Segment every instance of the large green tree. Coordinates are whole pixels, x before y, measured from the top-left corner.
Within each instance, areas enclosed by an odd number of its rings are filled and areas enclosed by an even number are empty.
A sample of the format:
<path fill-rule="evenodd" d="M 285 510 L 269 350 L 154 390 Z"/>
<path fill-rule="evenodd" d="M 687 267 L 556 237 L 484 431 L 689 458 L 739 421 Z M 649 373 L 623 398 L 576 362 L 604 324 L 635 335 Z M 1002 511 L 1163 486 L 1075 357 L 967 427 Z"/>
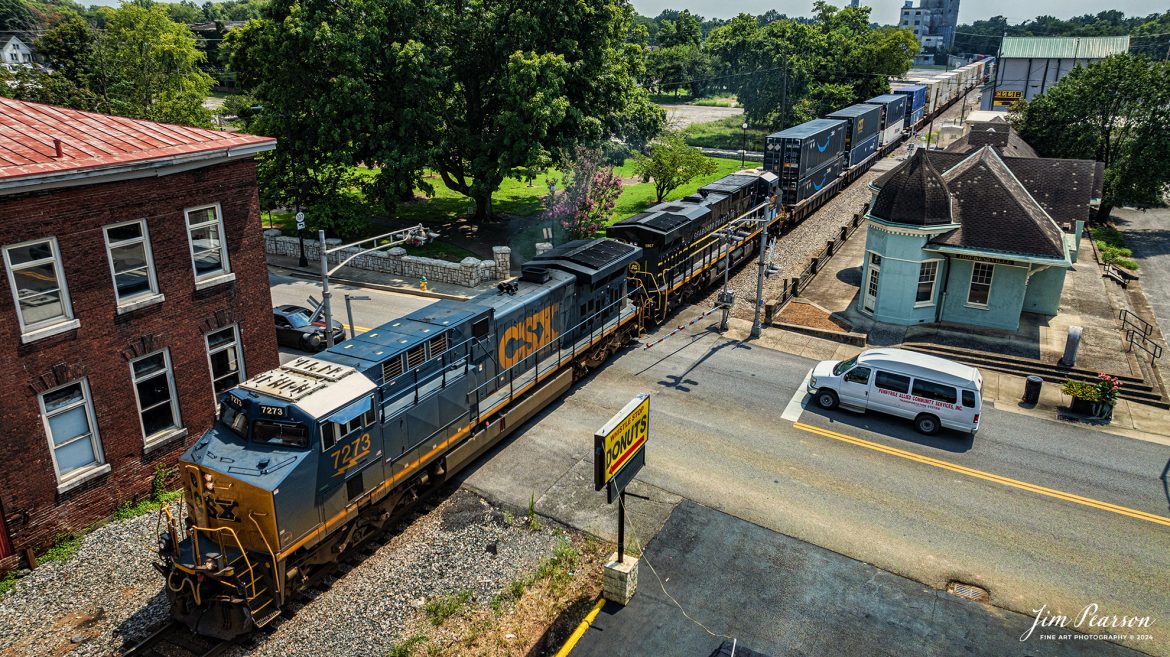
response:
<path fill-rule="evenodd" d="M 491 197 L 503 180 L 542 158 L 565 162 L 579 144 L 594 144 L 626 127 L 623 119 L 631 114 L 630 105 L 649 104 L 648 95 L 634 82 L 642 66 L 642 46 L 625 42 L 634 11 L 625 0 L 435 0 L 435 18 L 428 38 L 428 53 L 435 64 L 440 85 L 430 106 L 436 121 L 427 134 L 433 164 L 447 187 L 474 199 L 476 220 L 492 216 Z"/>
<path fill-rule="evenodd" d="M 1170 178 L 1170 62 L 1151 60 L 1142 56 L 1121 54 L 1076 68 L 1044 94 L 1025 104 L 1016 122 L 1020 135 L 1046 157 L 1093 159 L 1105 163 L 1105 186 L 1098 219 L 1107 219 L 1113 207 L 1124 204 L 1145 207 L 1159 204 Z"/>
<path fill-rule="evenodd" d="M 767 127 L 785 127 L 817 117 L 840 107 L 888 91 L 888 79 L 906 73 L 919 47 L 910 31 L 870 26 L 868 7 L 838 8 L 818 0 L 813 21 L 779 18 L 763 24 L 755 17 L 743 13 L 710 33 L 706 47 L 716 61 L 716 69 L 736 93 L 751 123 Z"/>
<path fill-rule="evenodd" d="M 201 104 L 210 92 L 212 80 L 197 67 L 205 56 L 196 47 L 195 38 L 187 27 L 171 20 L 162 6 L 144 3 L 127 3 L 116 10 L 107 9 L 104 29 L 94 48 L 93 88 L 108 105 L 111 113 L 129 117 L 210 127 L 212 114 Z"/>
<path fill-rule="evenodd" d="M 364 184 L 370 196 L 384 200 L 388 206 L 420 183 L 427 147 L 420 135 L 435 124 L 428 105 L 438 86 L 437 72 L 421 39 L 429 24 L 428 5 L 420 0 L 274 0 L 266 18 L 229 32 L 223 47 L 230 53 L 229 61 L 240 82 L 255 98 L 259 106 L 248 120 L 248 129 L 278 137 L 278 147 L 261 168 L 261 181 L 267 203 L 310 205 L 309 226 L 349 233 L 366 217 L 355 216 L 351 191 Z M 380 167 L 372 179 L 357 179 L 353 167 L 362 163 Z"/>

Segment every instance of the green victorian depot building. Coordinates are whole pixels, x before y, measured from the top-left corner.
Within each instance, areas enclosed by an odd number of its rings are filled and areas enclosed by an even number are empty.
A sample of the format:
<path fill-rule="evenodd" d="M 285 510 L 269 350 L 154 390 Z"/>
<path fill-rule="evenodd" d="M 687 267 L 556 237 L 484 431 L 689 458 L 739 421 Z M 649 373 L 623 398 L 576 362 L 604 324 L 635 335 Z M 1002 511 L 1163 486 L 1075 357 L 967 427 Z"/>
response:
<path fill-rule="evenodd" d="M 1077 261 L 1081 233 L 1094 205 L 1100 202 L 1104 165 L 1089 160 L 1042 159 L 1001 120 L 973 125 L 970 132 L 945 151 L 917 150 L 911 157 L 870 184 L 874 194 L 866 212 L 867 233 L 861 283 L 855 309 L 877 321 L 902 325 L 955 324 L 1016 331 L 1022 314 L 1057 315 L 1067 270 Z"/>

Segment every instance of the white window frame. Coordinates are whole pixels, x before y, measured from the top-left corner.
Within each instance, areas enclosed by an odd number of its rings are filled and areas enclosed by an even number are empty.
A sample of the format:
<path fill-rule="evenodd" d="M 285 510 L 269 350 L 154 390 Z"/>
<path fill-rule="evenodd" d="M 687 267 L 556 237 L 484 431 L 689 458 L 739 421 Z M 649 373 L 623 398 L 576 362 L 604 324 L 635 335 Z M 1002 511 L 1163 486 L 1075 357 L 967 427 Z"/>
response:
<path fill-rule="evenodd" d="M 62 493 L 81 484 L 82 482 L 110 471 L 110 466 L 105 462 L 102 444 L 94 410 L 92 396 L 87 377 L 81 377 L 61 385 L 56 386 L 38 394 L 38 405 L 49 450 L 58 482 L 58 493 Z M 93 463 L 78 468 L 63 476 L 57 461 L 56 452 L 60 447 L 54 443 L 49 417 L 44 401 L 45 395 L 75 384 L 80 384 L 83 396 L 83 400 L 80 405 L 84 406 L 89 427 L 89 436 L 95 459 Z M 71 410 L 77 406 L 71 406 L 64 409 L 58 409 L 54 415 Z"/>
<path fill-rule="evenodd" d="M 219 393 L 215 389 L 217 380 L 212 359 L 213 354 L 228 349 L 228 345 L 221 346 L 212 351 L 209 340 L 210 335 L 230 328 L 233 332 L 234 339 L 233 343 L 236 347 L 238 366 L 238 375 L 240 384 L 246 380 L 245 358 L 238 323 L 227 326 L 220 327 L 204 333 L 204 342 L 209 368 L 210 379 L 212 386 L 213 398 L 218 398 Z"/>
<path fill-rule="evenodd" d="M 228 250 L 221 206 L 219 202 L 184 208 L 184 223 L 189 245 L 189 255 L 198 289 L 201 289 L 199 283 L 205 283 L 216 284 L 230 280 L 235 280 L 232 274 L 228 257 Z M 219 235 L 221 266 L 219 271 L 201 275 L 195 267 L 195 248 L 192 233 L 194 229 L 209 226 L 214 224 L 217 228 Z M 215 210 L 216 218 L 215 222 L 204 222 L 194 225 L 190 224 L 190 213 L 211 209 Z"/>
<path fill-rule="evenodd" d="M 918 278 L 920 279 L 922 266 L 931 262 L 936 263 L 934 276 L 929 300 L 924 302 L 917 301 L 917 297 L 918 285 L 921 285 L 920 280 L 915 282 L 915 299 L 914 308 L 930 307 L 935 305 L 937 296 L 937 291 L 940 275 L 942 268 L 942 259 L 929 259 L 919 262 L 919 267 Z"/>
<path fill-rule="evenodd" d="M 114 294 L 120 311 L 126 311 L 128 307 L 137 308 L 163 299 L 159 292 L 153 255 L 149 236 L 147 223 L 145 219 L 140 219 L 103 226 L 103 234 L 112 278 Z M 136 244 L 140 242 L 143 246 L 149 285 L 149 290 L 135 294 L 124 299 L 119 296 L 113 252 L 113 247 Z M 109 230 L 137 224 L 141 227 L 141 237 L 124 240 L 114 243 L 110 241 Z"/>
<path fill-rule="evenodd" d="M 132 359 L 129 364 L 132 386 L 134 391 L 141 429 L 145 446 L 148 447 L 168 439 L 183 429 L 179 408 L 173 368 L 168 349 L 164 348 Z M 168 387 L 170 393 L 168 402 L 171 408 L 173 420 L 173 426 L 147 435 L 143 415 L 148 409 L 144 409 L 138 391 L 139 380 L 134 370 L 134 364 L 139 361 L 156 356 L 161 353 L 163 357 Z M 151 409 L 161 406 L 162 403 L 154 405 Z M 150 374 L 147 378 L 158 375 Z"/>
<path fill-rule="evenodd" d="M 55 236 L 51 236 L 3 246 L 3 256 L 7 275 L 22 335 L 22 340 L 26 343 L 30 341 L 76 328 L 81 324 L 74 316 L 58 242 Z M 21 306 L 19 292 L 10 255 L 12 249 L 18 248 L 44 242 L 49 242 L 52 260 L 57 276 L 63 312 L 61 317 L 41 321 L 30 325 L 25 320 Z M 43 259 L 20 265 L 20 269 L 31 267 L 48 260 Z"/>
<path fill-rule="evenodd" d="M 967 294 L 965 298 L 965 305 L 972 308 L 981 309 L 987 309 L 990 302 L 995 270 L 996 266 L 994 264 L 975 261 L 972 265 Z M 989 267 L 992 270 L 987 283 L 988 288 L 987 303 L 978 303 L 970 301 L 971 288 L 973 287 L 976 267 L 982 265 Z"/>

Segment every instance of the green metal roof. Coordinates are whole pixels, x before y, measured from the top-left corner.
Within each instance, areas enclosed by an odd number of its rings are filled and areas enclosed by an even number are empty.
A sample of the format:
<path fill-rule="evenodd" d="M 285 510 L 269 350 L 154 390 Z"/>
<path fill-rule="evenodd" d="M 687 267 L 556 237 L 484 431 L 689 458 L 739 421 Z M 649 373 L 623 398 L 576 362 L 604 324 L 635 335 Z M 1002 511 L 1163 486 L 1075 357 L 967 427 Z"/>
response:
<path fill-rule="evenodd" d="M 1115 37 L 1003 37 L 1001 58 L 1071 59 L 1100 59 L 1115 54 L 1127 52 L 1129 48 L 1129 35 Z"/>

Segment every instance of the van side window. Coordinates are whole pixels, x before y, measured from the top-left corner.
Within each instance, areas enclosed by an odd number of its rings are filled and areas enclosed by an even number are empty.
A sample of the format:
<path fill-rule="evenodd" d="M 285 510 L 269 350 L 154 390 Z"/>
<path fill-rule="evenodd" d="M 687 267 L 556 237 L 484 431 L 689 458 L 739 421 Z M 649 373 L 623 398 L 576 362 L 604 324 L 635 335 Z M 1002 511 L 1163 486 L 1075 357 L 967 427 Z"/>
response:
<path fill-rule="evenodd" d="M 955 387 L 935 383 L 928 381 L 916 379 L 913 385 L 913 395 L 937 401 L 953 404 L 957 402 L 957 393 Z"/>
<path fill-rule="evenodd" d="M 856 367 L 844 375 L 844 381 L 854 383 L 867 384 L 869 380 L 871 371 L 870 368 L 864 367 Z"/>
<path fill-rule="evenodd" d="M 962 390 L 962 405 L 965 407 L 971 408 L 975 407 L 975 395 L 973 391 L 967 390 Z"/>
<path fill-rule="evenodd" d="M 878 370 L 875 379 L 875 384 L 878 388 L 899 393 L 908 393 L 910 385 L 910 377 L 886 372 Z"/>

